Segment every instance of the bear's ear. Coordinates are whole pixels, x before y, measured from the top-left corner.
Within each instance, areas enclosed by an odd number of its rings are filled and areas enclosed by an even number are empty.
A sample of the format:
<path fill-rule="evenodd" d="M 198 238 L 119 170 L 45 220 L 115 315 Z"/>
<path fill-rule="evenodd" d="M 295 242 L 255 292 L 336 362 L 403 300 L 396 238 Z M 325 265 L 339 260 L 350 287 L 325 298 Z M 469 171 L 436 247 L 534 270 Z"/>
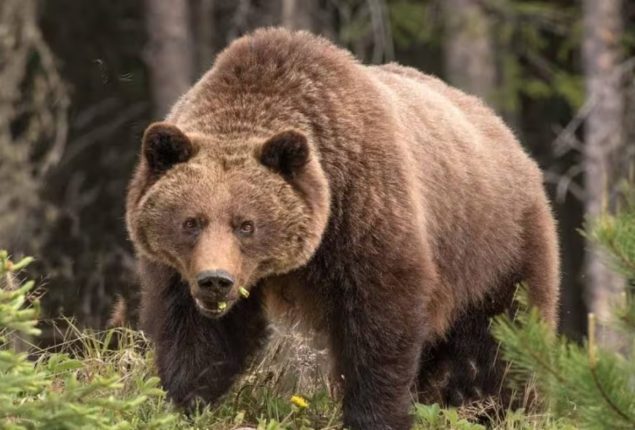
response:
<path fill-rule="evenodd" d="M 309 146 L 305 135 L 295 130 L 289 130 L 277 134 L 265 142 L 262 146 L 260 153 L 260 162 L 267 167 L 287 177 L 292 177 L 296 174 L 306 165 L 309 160 Z"/>
<path fill-rule="evenodd" d="M 191 141 L 183 132 L 174 125 L 163 122 L 157 122 L 149 126 L 144 133 L 142 147 L 142 153 L 146 160 L 151 171 L 155 174 L 160 174 L 166 171 L 174 165 L 180 163 L 187 161 L 193 154 L 193 147 Z"/>

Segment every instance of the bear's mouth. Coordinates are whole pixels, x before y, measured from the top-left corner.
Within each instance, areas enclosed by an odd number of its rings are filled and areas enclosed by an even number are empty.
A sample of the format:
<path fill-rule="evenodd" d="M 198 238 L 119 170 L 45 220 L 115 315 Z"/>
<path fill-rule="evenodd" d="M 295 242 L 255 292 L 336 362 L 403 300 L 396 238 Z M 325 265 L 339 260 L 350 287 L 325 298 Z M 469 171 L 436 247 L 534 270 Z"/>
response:
<path fill-rule="evenodd" d="M 194 298 L 195 303 L 198 310 L 201 314 L 209 318 L 217 318 L 223 315 L 228 311 L 231 306 L 232 302 L 228 300 L 227 301 L 209 302 L 205 302 L 197 298 Z"/>

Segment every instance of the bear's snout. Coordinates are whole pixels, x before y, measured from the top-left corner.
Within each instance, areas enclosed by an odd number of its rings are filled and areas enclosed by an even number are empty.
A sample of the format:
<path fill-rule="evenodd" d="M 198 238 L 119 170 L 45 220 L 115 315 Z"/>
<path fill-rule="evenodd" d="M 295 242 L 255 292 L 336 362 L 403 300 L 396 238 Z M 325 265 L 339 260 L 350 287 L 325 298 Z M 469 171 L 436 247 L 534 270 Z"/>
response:
<path fill-rule="evenodd" d="M 210 318 L 217 318 L 226 313 L 237 298 L 237 293 L 232 293 L 233 287 L 236 283 L 234 277 L 228 272 L 224 270 L 205 270 L 197 274 L 195 278 L 195 283 L 191 287 L 191 293 L 195 303 L 200 313 Z"/>
<path fill-rule="evenodd" d="M 202 293 L 211 295 L 220 298 L 224 298 L 231 289 L 235 282 L 233 277 L 225 270 L 207 270 L 199 273 L 196 277 L 197 283 Z"/>

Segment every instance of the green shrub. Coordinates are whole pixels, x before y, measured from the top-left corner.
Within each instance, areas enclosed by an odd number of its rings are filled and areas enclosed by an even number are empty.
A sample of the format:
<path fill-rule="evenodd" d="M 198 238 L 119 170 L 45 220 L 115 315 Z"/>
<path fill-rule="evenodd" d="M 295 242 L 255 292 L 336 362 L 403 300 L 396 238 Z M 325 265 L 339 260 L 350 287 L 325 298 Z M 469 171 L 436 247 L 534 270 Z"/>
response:
<path fill-rule="evenodd" d="M 0 429 L 104 429 L 161 428 L 176 419 L 176 415 L 168 411 L 149 414 L 143 412 L 148 409 L 148 405 L 160 402 L 164 396 L 157 378 L 141 372 L 126 374 L 120 367 L 124 362 L 118 352 L 108 350 L 105 346 L 110 343 L 109 337 L 86 346 L 84 356 L 74 358 L 65 353 L 44 353 L 32 347 L 32 358 L 25 352 L 19 353 L 11 346 L 26 336 L 37 336 L 40 332 L 37 327 L 38 301 L 33 299 L 30 306 L 25 306 L 34 285 L 32 280 L 21 285 L 16 280 L 16 274 L 31 262 L 30 257 L 13 264 L 4 250 L 0 252 Z M 147 368 L 145 358 L 135 350 L 128 357 L 132 366 Z M 139 343 L 138 334 L 121 333 L 128 342 Z"/>

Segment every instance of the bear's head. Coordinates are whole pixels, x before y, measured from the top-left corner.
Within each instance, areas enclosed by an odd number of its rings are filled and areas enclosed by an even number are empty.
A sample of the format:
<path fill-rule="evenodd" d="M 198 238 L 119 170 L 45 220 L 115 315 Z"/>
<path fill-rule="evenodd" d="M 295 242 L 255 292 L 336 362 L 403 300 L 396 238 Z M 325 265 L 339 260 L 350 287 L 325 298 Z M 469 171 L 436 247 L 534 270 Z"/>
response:
<path fill-rule="evenodd" d="M 314 147 L 305 133 L 292 129 L 269 135 L 227 138 L 184 132 L 173 124 L 161 122 L 150 125 L 144 134 L 141 160 L 130 190 L 127 212 L 128 230 L 138 252 L 150 259 L 171 266 L 188 283 L 191 295 L 201 313 L 210 317 L 222 316 L 262 278 L 292 271 L 306 264 L 319 246 L 329 215 L 329 186 Z"/>

